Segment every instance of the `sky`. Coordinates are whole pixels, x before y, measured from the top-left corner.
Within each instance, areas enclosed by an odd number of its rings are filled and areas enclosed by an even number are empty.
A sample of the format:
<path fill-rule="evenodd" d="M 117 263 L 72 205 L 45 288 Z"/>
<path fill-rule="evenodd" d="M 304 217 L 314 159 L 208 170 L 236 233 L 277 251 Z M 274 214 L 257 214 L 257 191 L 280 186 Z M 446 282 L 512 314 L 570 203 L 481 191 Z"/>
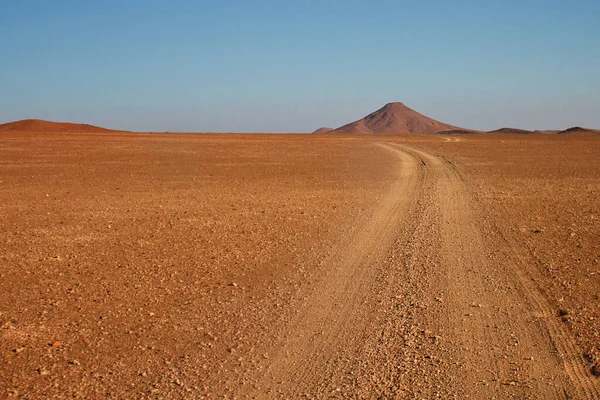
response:
<path fill-rule="evenodd" d="M 156 0 L 0 0 L 0 122 L 31 118 L 89 123 L 111 128 L 144 131 L 267 132 L 309 132 L 323 126 L 337 127 L 358 119 L 392 101 L 399 101 L 428 116 L 464 128 L 489 130 L 507 126 L 528 129 L 562 129 L 576 125 L 600 129 L 600 0 L 398 0 L 394 1 L 314 0 L 216 0 L 212 1 Z"/>

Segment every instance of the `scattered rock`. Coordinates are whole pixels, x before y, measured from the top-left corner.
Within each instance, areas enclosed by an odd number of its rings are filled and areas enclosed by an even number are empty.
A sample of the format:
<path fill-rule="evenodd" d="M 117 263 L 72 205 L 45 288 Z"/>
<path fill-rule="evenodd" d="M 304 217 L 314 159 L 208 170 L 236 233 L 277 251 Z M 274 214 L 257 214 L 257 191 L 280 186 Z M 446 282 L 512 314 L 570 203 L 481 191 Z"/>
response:
<path fill-rule="evenodd" d="M 590 372 L 595 376 L 600 377 L 600 360 L 599 360 L 591 367 Z"/>
<path fill-rule="evenodd" d="M 559 308 L 558 315 L 561 317 L 565 317 L 569 315 L 569 312 L 566 310 L 561 308 L 560 310 Z"/>

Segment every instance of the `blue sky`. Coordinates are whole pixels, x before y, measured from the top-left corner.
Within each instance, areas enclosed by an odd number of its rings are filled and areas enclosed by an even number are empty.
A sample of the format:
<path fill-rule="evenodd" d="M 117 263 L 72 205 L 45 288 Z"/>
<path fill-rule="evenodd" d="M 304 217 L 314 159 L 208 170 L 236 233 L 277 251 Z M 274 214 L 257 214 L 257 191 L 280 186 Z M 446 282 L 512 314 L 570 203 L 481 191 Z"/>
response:
<path fill-rule="evenodd" d="M 111 0 L 3 1 L 0 16 L 0 122 L 29 118 L 75 121 L 122 129 L 164 131 L 303 132 L 326 126 L 336 127 L 359 118 L 391 101 L 401 101 L 420 112 L 448 123 L 474 129 L 491 129 L 507 126 L 535 129 L 562 128 L 578 125 L 600 128 L 600 3 L 596 0 L 489 0 L 337 1 L 225 0 L 203 1 Z"/>

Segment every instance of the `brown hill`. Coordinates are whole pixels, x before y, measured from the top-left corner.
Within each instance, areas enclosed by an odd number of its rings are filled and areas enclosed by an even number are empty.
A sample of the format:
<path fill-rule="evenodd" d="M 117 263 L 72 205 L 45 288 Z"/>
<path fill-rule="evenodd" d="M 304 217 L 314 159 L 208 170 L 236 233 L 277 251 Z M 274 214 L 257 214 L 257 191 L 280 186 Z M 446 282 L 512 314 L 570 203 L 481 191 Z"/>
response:
<path fill-rule="evenodd" d="M 335 129 L 328 127 L 322 127 L 311 133 L 316 134 L 323 134 L 332 132 Z"/>
<path fill-rule="evenodd" d="M 57 122 L 34 119 L 26 119 L 28 120 L 23 120 L 0 124 L 0 131 L 25 132 L 46 132 L 57 133 L 64 132 L 87 133 L 100 133 L 117 132 L 117 131 L 91 125 L 86 124 L 82 124 L 62 122 Z"/>
<path fill-rule="evenodd" d="M 576 126 L 577 127 L 572 127 L 562 131 L 558 132 L 558 134 L 578 133 L 589 133 L 600 134 L 600 130 L 591 129 L 587 128 L 584 128 Z"/>
<path fill-rule="evenodd" d="M 536 133 L 533 131 L 520 129 L 514 128 L 501 128 L 499 129 L 487 132 L 488 133 L 492 133 L 511 134 L 531 134 Z"/>
<path fill-rule="evenodd" d="M 370 114 L 362 119 L 343 126 L 334 130 L 332 133 L 367 134 L 397 134 L 408 133 L 427 134 L 460 129 L 460 128 L 437 121 L 423 115 L 411 109 L 401 102 L 387 103 L 384 107 Z"/>

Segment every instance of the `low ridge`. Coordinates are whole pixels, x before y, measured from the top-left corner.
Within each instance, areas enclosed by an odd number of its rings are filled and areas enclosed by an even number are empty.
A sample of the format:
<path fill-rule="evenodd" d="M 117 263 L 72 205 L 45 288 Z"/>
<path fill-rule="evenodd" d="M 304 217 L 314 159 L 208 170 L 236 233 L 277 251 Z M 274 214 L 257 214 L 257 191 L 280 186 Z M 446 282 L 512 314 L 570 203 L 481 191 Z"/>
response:
<path fill-rule="evenodd" d="M 331 133 L 358 134 L 401 134 L 406 133 L 427 134 L 436 133 L 441 131 L 462 130 L 464 129 L 437 121 L 419 113 L 400 102 L 393 102 L 387 104 L 382 108 L 368 115 L 362 119 L 343 126 L 332 131 Z"/>
<path fill-rule="evenodd" d="M 328 127 L 322 127 L 311 133 L 316 134 L 323 134 L 332 132 L 335 129 Z"/>
<path fill-rule="evenodd" d="M 57 122 L 35 119 L 27 119 L 1 124 L 0 125 L 0 131 L 25 132 L 43 132 L 58 133 L 63 132 L 86 133 L 101 133 L 118 132 L 118 131 L 91 125 L 74 123 L 61 122 Z"/>
<path fill-rule="evenodd" d="M 536 133 L 533 131 L 515 128 L 511 128 L 505 127 L 506 128 L 502 128 L 495 130 L 487 132 L 488 133 L 494 133 L 513 134 L 529 134 Z"/>
<path fill-rule="evenodd" d="M 580 133 L 589 133 L 600 134 L 600 130 L 585 128 L 577 126 L 576 126 L 564 130 L 557 133 L 559 134 Z"/>

